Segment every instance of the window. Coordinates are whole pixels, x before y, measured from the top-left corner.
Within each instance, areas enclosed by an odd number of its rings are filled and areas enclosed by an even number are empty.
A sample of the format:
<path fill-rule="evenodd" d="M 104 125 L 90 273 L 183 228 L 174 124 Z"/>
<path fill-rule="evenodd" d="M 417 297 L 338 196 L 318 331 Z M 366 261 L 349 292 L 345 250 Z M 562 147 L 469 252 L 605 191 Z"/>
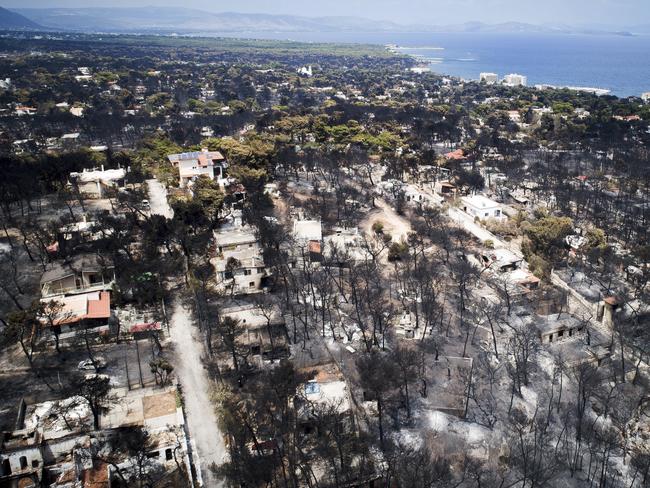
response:
<path fill-rule="evenodd" d="M 165 450 L 165 456 L 168 461 L 173 459 L 173 453 L 171 448 L 169 448 Z"/>
<path fill-rule="evenodd" d="M 249 269 L 245 269 L 244 271 L 244 275 L 246 276 L 250 276 L 252 274 L 252 270 Z"/>
<path fill-rule="evenodd" d="M 151 459 L 152 458 L 159 458 L 160 453 L 158 451 L 154 451 L 146 454 L 146 457 Z"/>
<path fill-rule="evenodd" d="M 35 459 L 31 461 L 32 468 L 38 468 L 40 463 L 39 464 L 39 460 Z"/>
<path fill-rule="evenodd" d="M 26 469 L 28 466 L 28 464 L 26 456 L 21 456 L 19 459 L 21 469 Z"/>
<path fill-rule="evenodd" d="M 550 334 L 549 337 L 549 343 L 553 342 L 553 334 Z"/>
<path fill-rule="evenodd" d="M 93 273 L 88 275 L 88 280 L 91 285 L 97 284 L 102 282 L 101 276 L 97 274 Z"/>
<path fill-rule="evenodd" d="M 558 333 L 558 337 L 563 337 L 564 333 L 564 331 L 559 331 Z"/>
<path fill-rule="evenodd" d="M 250 288 L 254 288 L 255 286 L 255 282 L 250 282 L 249 285 Z"/>
<path fill-rule="evenodd" d="M 10 461 L 8 458 L 2 461 L 2 468 L 1 472 L 4 476 L 8 476 L 12 473 Z"/>

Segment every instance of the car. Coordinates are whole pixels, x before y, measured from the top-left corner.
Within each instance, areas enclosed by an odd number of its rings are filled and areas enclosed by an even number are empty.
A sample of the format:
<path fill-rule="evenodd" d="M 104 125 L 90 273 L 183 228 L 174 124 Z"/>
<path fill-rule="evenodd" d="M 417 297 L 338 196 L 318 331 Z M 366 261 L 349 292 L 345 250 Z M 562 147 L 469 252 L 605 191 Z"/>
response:
<path fill-rule="evenodd" d="M 90 359 L 82 360 L 78 365 L 78 370 L 95 370 L 95 365 L 99 369 L 105 368 L 107 363 L 106 359 L 101 356 L 94 357 L 94 362 Z"/>

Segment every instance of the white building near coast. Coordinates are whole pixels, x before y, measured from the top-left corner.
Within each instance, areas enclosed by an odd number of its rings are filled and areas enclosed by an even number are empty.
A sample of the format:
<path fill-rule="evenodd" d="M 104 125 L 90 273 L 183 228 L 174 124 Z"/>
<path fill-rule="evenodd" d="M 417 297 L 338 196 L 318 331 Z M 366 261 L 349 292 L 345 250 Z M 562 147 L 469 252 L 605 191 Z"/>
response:
<path fill-rule="evenodd" d="M 489 85 L 492 85 L 498 83 L 498 75 L 495 73 L 480 73 L 479 80 L 481 82 L 483 82 Z"/>
<path fill-rule="evenodd" d="M 523 75 L 517 74 L 509 74 L 504 77 L 503 81 L 505 85 L 512 86 L 527 86 L 527 77 Z"/>

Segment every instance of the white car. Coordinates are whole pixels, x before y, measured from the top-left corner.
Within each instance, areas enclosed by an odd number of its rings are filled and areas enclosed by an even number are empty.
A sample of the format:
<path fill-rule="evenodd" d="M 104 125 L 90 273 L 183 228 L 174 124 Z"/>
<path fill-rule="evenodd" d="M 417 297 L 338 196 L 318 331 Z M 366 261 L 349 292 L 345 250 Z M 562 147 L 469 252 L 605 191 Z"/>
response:
<path fill-rule="evenodd" d="M 96 365 L 98 369 L 105 368 L 107 363 L 105 358 L 101 356 L 94 357 L 95 362 L 95 366 L 92 360 L 88 359 L 79 362 L 78 367 L 79 370 L 94 370 Z"/>

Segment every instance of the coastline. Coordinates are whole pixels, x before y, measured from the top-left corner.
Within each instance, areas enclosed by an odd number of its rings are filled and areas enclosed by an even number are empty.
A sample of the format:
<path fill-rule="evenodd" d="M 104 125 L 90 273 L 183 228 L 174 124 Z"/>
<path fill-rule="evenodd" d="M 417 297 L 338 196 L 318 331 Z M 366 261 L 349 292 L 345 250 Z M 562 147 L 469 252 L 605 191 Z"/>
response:
<path fill-rule="evenodd" d="M 426 71 L 425 67 L 437 74 L 462 80 L 479 82 L 480 73 L 496 73 L 501 81 L 506 74 L 519 73 L 528 78 L 527 86 L 541 90 L 548 89 L 564 89 L 604 96 L 615 96 L 621 98 L 634 97 L 639 98 L 650 89 L 650 37 L 644 36 L 621 40 L 600 38 L 576 41 L 572 38 L 542 36 L 470 35 L 451 35 L 435 39 L 436 45 L 430 42 L 419 44 L 395 40 L 383 46 L 391 52 L 409 57 L 417 63 L 419 71 Z M 619 55 L 618 51 L 627 46 L 626 42 L 633 42 L 637 51 L 642 49 L 643 53 L 632 63 L 633 54 Z M 492 44 L 485 46 L 480 42 L 486 39 Z M 648 63 L 640 62 L 647 57 Z"/>

